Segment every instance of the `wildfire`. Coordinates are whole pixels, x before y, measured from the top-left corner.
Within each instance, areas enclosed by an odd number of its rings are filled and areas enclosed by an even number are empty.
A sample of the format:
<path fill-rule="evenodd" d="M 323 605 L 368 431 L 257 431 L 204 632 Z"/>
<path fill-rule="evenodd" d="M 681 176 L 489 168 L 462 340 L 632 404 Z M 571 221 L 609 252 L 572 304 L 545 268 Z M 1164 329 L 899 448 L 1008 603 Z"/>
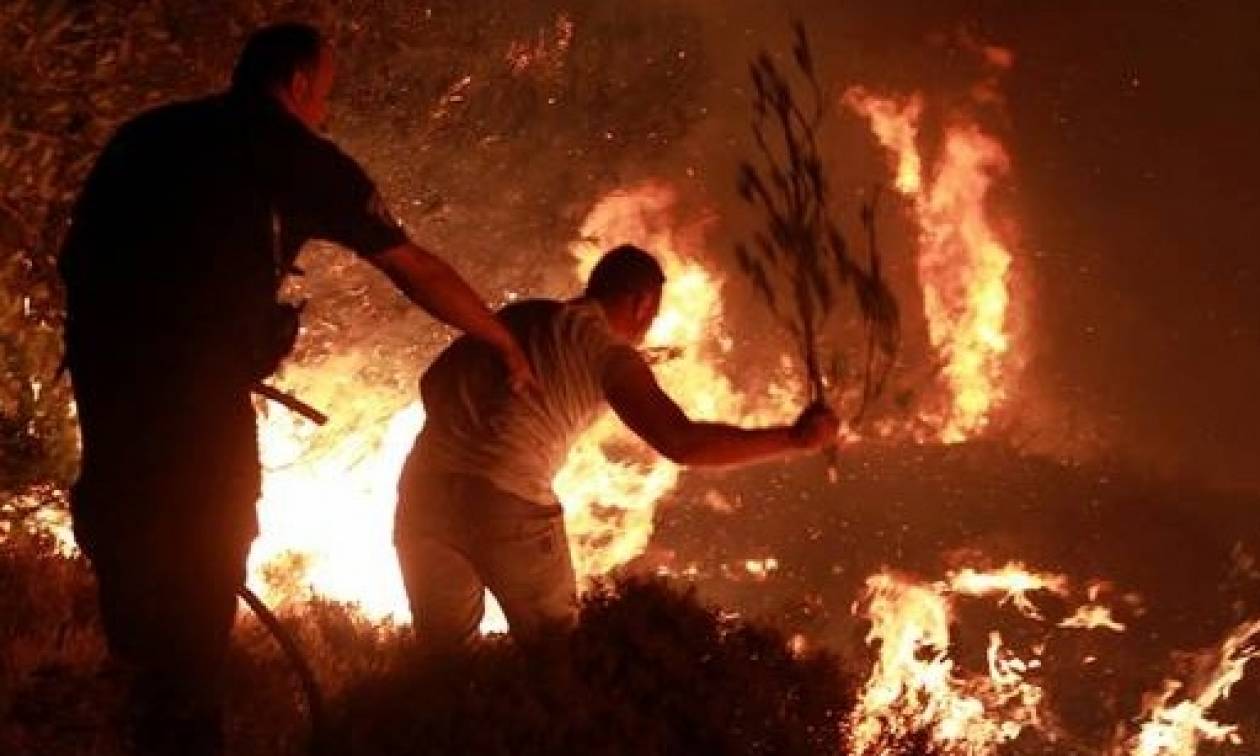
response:
<path fill-rule="evenodd" d="M 919 121 L 924 106 L 921 94 L 902 98 L 876 96 L 857 86 L 844 95 L 845 104 L 868 119 L 878 141 L 889 153 L 895 175 L 894 187 L 909 200 L 919 232 L 919 255 L 917 263 L 930 342 L 938 355 L 952 401 L 943 410 L 922 409 L 921 419 L 933 430 L 939 442 L 957 443 L 983 430 L 1004 398 L 1009 346 L 1008 323 L 1010 253 L 986 216 L 986 200 L 993 183 L 1009 171 L 1009 159 L 1001 144 L 971 121 L 959 120 L 946 129 L 937 159 L 927 179 L 919 147 Z"/>
<path fill-rule="evenodd" d="M 251 552 L 251 585 L 272 601 L 303 601 L 313 593 L 330 599 L 356 603 L 365 614 L 378 619 L 392 614 L 406 618 L 406 598 L 392 545 L 392 531 L 398 473 L 424 418 L 424 410 L 415 398 L 387 388 L 365 384 L 356 376 L 362 357 L 349 352 L 318 366 L 295 366 L 285 370 L 284 385 L 316 405 L 338 408 L 328 427 L 318 428 L 284 411 L 271 411 L 261 417 L 259 434 L 265 472 L 263 494 L 258 507 L 261 533 Z"/>

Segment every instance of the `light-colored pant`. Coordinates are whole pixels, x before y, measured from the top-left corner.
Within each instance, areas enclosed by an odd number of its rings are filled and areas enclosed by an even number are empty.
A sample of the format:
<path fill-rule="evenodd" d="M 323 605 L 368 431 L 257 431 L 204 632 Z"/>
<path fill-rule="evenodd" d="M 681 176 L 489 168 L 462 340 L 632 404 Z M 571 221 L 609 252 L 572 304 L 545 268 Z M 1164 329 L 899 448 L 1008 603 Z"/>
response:
<path fill-rule="evenodd" d="M 438 653 L 466 647 L 477 639 L 484 608 L 484 592 L 488 588 L 500 603 L 515 639 L 527 642 L 549 629 L 569 627 L 576 617 L 576 583 L 561 510 L 558 505 L 542 506 L 501 491 L 481 477 L 424 472 L 409 462 L 400 483 L 394 540 L 413 616 L 413 625 L 426 649 Z"/>

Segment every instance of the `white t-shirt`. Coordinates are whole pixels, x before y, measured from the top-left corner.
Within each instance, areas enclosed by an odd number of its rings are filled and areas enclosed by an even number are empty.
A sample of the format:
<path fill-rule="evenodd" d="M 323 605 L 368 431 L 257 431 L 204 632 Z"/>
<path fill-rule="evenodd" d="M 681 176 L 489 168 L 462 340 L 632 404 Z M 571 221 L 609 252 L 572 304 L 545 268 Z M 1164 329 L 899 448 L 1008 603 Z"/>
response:
<path fill-rule="evenodd" d="M 551 483 L 577 437 L 593 422 L 604 405 L 603 379 L 606 368 L 617 359 L 642 359 L 634 348 L 612 333 L 600 305 L 590 301 L 529 300 L 506 307 L 497 315 L 517 338 L 531 363 L 540 386 L 537 391 L 518 395 L 507 386 L 505 366 L 495 350 L 483 343 L 464 335 L 443 351 L 421 379 L 421 391 L 427 414 L 426 426 L 418 439 L 412 462 L 429 471 L 483 476 L 500 489 L 530 501 L 550 506 L 556 503 Z"/>

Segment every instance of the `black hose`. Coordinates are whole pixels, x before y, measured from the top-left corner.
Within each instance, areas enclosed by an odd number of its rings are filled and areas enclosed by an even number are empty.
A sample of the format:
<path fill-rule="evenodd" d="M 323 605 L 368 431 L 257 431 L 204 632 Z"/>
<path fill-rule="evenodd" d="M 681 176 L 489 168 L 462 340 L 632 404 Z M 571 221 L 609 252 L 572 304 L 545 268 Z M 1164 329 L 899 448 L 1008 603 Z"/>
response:
<path fill-rule="evenodd" d="M 276 640 L 297 675 L 307 703 L 311 729 L 310 752 L 313 756 L 329 753 L 332 742 L 325 699 L 311 667 L 292 634 L 284 627 L 276 616 L 258 596 L 246 586 L 241 586 L 237 592 L 262 624 Z"/>

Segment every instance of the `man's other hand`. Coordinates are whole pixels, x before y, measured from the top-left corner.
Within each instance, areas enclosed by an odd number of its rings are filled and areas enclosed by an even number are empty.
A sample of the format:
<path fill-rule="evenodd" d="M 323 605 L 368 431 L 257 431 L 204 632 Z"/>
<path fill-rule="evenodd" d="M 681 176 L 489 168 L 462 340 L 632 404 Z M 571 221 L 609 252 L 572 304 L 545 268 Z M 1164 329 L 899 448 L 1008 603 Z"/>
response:
<path fill-rule="evenodd" d="M 804 410 L 791 427 L 790 434 L 798 448 L 810 450 L 821 448 L 835 441 L 840 429 L 840 421 L 836 414 L 822 402 L 815 402 Z"/>

